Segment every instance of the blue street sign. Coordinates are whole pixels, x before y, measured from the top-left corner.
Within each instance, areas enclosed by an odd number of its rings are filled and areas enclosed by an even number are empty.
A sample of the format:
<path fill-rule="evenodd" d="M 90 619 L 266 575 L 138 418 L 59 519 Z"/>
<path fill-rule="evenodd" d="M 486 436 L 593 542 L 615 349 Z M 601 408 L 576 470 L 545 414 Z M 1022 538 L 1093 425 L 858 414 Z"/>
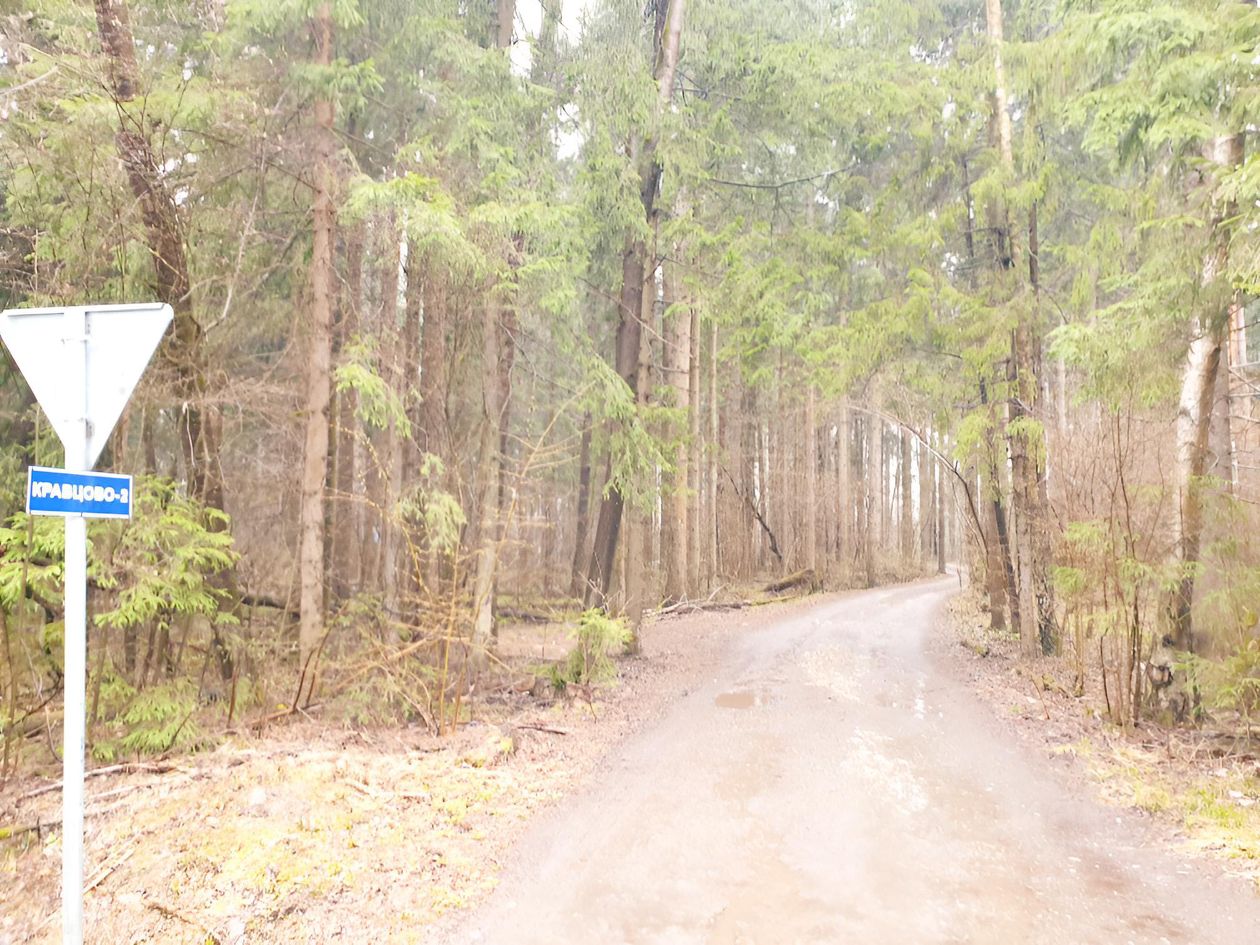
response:
<path fill-rule="evenodd" d="M 73 516 L 112 518 L 129 518 L 131 513 L 132 477 L 128 475 L 71 472 L 66 470 L 31 466 L 28 471 L 27 512 L 34 515 Z"/>

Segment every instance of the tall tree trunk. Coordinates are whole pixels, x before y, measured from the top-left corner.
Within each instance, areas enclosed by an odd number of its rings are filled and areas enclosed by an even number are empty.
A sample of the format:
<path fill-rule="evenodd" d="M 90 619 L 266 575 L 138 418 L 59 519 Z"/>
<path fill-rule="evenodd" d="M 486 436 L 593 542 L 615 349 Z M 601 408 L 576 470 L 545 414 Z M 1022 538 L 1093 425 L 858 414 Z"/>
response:
<path fill-rule="evenodd" d="M 628 516 L 628 531 L 624 554 L 625 574 L 625 615 L 632 634 L 627 649 L 629 653 L 638 653 L 640 649 L 639 631 L 646 603 L 646 562 L 651 556 L 651 517 L 646 519 L 638 509 L 630 508 Z M 641 331 L 636 387 L 636 406 L 641 416 L 648 402 L 651 334 Z M 655 253 L 653 249 L 653 266 L 650 276 L 651 291 L 642 292 L 640 324 L 651 325 L 656 302 Z"/>
<path fill-rule="evenodd" d="M 935 512 L 935 546 L 938 573 L 945 574 L 947 557 L 946 540 L 946 519 L 945 510 L 946 500 L 945 489 L 946 472 L 939 463 L 933 463 L 933 505 Z M 937 448 L 943 455 L 947 449 L 943 436 L 937 434 Z"/>
<path fill-rule="evenodd" d="M 482 312 L 482 362 L 483 368 L 481 429 L 476 477 L 477 495 L 475 510 L 478 524 L 471 530 L 476 551 L 474 594 L 473 659 L 478 664 L 484 662 L 493 631 L 494 584 L 497 561 L 499 517 L 497 513 L 498 478 L 498 422 L 500 409 L 499 388 L 497 380 L 499 357 L 499 313 L 497 300 L 491 299 L 484 304 Z"/>
<path fill-rule="evenodd" d="M 807 383 L 804 422 L 805 427 L 804 434 L 805 491 L 804 504 L 804 561 L 805 567 L 816 572 L 818 567 L 818 549 L 817 520 L 819 512 L 818 505 L 818 454 L 816 408 L 816 393 L 812 383 Z"/>
<path fill-rule="evenodd" d="M 449 381 L 447 329 L 448 309 L 448 286 L 437 266 L 428 266 L 423 288 L 423 310 L 420 347 L 420 429 L 414 432 L 422 452 L 439 460 L 444 470 L 438 481 L 447 486 L 455 474 L 451 452 L 447 407 Z M 444 553 L 433 548 L 432 536 L 426 536 L 424 583 L 430 587 L 436 586 L 443 573 Z"/>
<path fill-rule="evenodd" d="M 691 386 L 690 371 L 691 349 L 691 312 L 677 296 L 677 285 L 672 261 L 663 264 L 666 311 L 664 355 L 665 381 L 673 392 L 672 407 L 681 413 L 681 421 L 672 428 L 672 435 L 677 443 L 674 454 L 674 470 L 667 493 L 668 503 L 662 519 L 665 580 L 662 596 L 666 602 L 676 602 L 687 598 L 689 569 L 689 495 L 690 449 L 688 441 L 691 409 Z"/>
<path fill-rule="evenodd" d="M 1230 207 L 1213 203 L 1210 241 L 1204 257 L 1200 279 L 1200 310 L 1194 313 L 1192 341 L 1189 346 L 1183 373 L 1176 428 L 1176 480 L 1178 511 L 1173 520 L 1175 562 L 1181 574 L 1165 602 L 1170 635 L 1176 648 L 1193 651 L 1195 647 L 1192 617 L 1195 581 L 1202 541 L 1205 483 L 1209 457 L 1209 436 L 1223 341 L 1226 334 L 1230 301 L 1226 271 L 1229 248 L 1229 234 L 1225 224 L 1232 212 Z M 1206 157 L 1218 172 L 1243 163 L 1243 135 L 1227 135 L 1216 138 L 1205 147 Z"/>
<path fill-rule="evenodd" d="M 644 257 L 646 253 L 641 240 L 628 238 L 623 254 L 623 267 L 619 322 L 616 337 L 615 368 L 632 393 L 637 393 L 640 336 L 642 329 L 640 315 L 644 290 Z M 624 498 L 623 490 L 615 483 L 605 489 L 597 520 L 585 599 L 587 605 L 606 606 L 622 521 Z M 610 456 L 604 481 L 611 481 L 613 468 Z"/>
<path fill-rule="evenodd" d="M 333 269 L 333 199 L 332 158 L 334 146 L 332 101 L 321 96 L 314 103 L 315 129 L 313 155 L 313 239 L 311 265 L 311 315 L 309 328 L 305 414 L 306 428 L 300 509 L 299 610 L 299 650 L 302 667 L 306 668 L 320 640 L 324 624 L 323 594 L 324 506 L 327 472 L 331 366 Z M 314 64 L 326 67 L 332 62 L 332 25 L 330 4 L 319 5 L 312 26 L 316 44 Z"/>
<path fill-rule="evenodd" d="M 918 488 L 918 518 L 917 522 L 919 563 L 924 569 L 931 560 L 934 544 L 935 517 L 933 507 L 934 463 L 923 443 L 919 442 L 916 447 L 917 456 Z M 933 432 L 929 429 L 924 431 L 925 438 L 931 439 Z"/>
<path fill-rule="evenodd" d="M 349 596 L 358 590 L 361 506 L 359 501 L 356 453 L 358 443 L 357 396 L 353 389 L 336 393 L 335 427 L 336 441 L 333 451 L 335 462 L 333 515 L 331 531 L 330 583 L 339 597 Z M 359 313 L 362 291 L 363 236 L 362 226 L 356 226 L 348 235 L 346 246 L 346 284 L 341 296 L 340 313 L 335 330 L 336 348 L 343 353 L 359 332 Z"/>
<path fill-rule="evenodd" d="M 838 554 L 845 565 L 844 569 L 846 576 L 850 574 L 855 560 L 852 535 L 853 512 L 852 459 L 853 431 L 854 427 L 852 413 L 847 400 L 842 400 L 839 415 L 837 470 L 838 478 Z"/>
<path fill-rule="evenodd" d="M 401 431 L 392 417 L 384 429 L 377 432 L 373 439 L 373 460 L 368 481 L 369 500 L 373 513 L 375 548 L 371 586 L 381 587 L 386 616 L 396 619 L 400 614 L 397 587 L 397 558 L 400 528 L 396 512 L 402 481 Z M 391 216 L 386 219 L 381 282 L 381 308 L 378 331 L 383 373 L 388 387 L 395 391 L 403 391 L 404 374 L 399 325 L 399 306 L 402 239 L 394 220 Z"/>
<path fill-rule="evenodd" d="M 1048 543 L 1043 532 L 1051 526 L 1042 501 L 1044 490 L 1040 458 L 1045 454 L 1045 435 L 1032 420 L 1037 414 L 1040 380 L 1037 310 L 1035 303 L 1028 312 L 1019 313 L 1012 338 L 1012 383 L 1007 430 L 1012 469 L 1012 507 L 1018 563 L 1019 626 L 1022 652 L 1026 657 L 1053 650 L 1055 614 L 1049 574 Z M 1004 59 L 1004 26 L 1001 0 L 986 0 L 986 19 L 994 64 L 993 131 L 1000 160 L 1007 176 L 1014 178 L 1012 130 Z M 1018 274 L 1021 253 L 1006 205 L 998 208 L 998 252 L 1001 268 Z M 1036 283 L 1036 246 L 1029 246 L 1029 281 Z M 1030 244 L 1036 241 L 1035 215 L 1030 218 Z"/>
<path fill-rule="evenodd" d="M 707 452 L 701 436 L 701 402 L 700 323 L 698 306 L 691 306 L 689 332 L 688 372 L 689 386 L 688 411 L 688 441 L 690 445 L 688 489 L 690 501 L 688 547 L 688 566 L 687 585 L 694 593 L 702 588 L 702 544 L 706 515 L 703 470 Z"/>
<path fill-rule="evenodd" d="M 508 436 L 507 417 L 515 339 L 513 302 L 493 300 L 484 306 L 482 314 L 482 411 L 477 480 L 479 493 L 476 508 L 480 526 L 471 530 L 477 539 L 472 646 L 474 661 L 481 664 L 495 632 L 494 617 L 499 550 L 503 532 L 503 502 L 506 492 L 505 470 Z M 511 46 L 516 0 L 497 0 L 493 41 L 498 49 L 506 51 Z M 519 239 L 508 263 L 513 269 L 518 266 Z"/>
<path fill-rule="evenodd" d="M 583 563 L 586 559 L 589 518 L 591 467 L 590 458 L 591 436 L 591 417 L 587 413 L 583 418 L 579 454 L 579 478 L 576 508 L 576 525 L 569 594 L 578 600 L 583 597 L 586 584 Z"/>
<path fill-rule="evenodd" d="M 882 423 L 869 413 L 863 420 L 863 428 L 866 468 L 863 480 L 863 559 L 867 587 L 874 587 L 878 580 L 876 556 L 882 540 L 879 523 L 882 512 Z"/>
<path fill-rule="evenodd" d="M 391 481 L 400 497 L 405 489 L 413 488 L 420 476 L 423 444 L 423 406 L 414 395 L 421 367 L 423 310 L 425 287 L 425 260 L 409 245 L 404 269 L 405 287 L 403 294 L 403 322 L 401 328 L 401 370 L 398 391 L 404 405 L 411 437 L 398 439 L 398 455 L 391 469 Z M 418 597 L 422 582 L 420 549 L 424 539 L 422 526 L 413 519 L 409 520 L 400 515 L 397 519 L 394 565 L 396 572 L 395 588 L 399 597 L 413 601 Z"/>
<path fill-rule="evenodd" d="M 502 49 L 508 49 L 512 42 L 514 27 L 516 0 L 495 0 L 495 15 L 492 38 L 496 47 Z"/>
<path fill-rule="evenodd" d="M 638 377 L 643 301 L 648 271 L 648 245 L 641 236 L 629 232 L 626 238 L 623 258 L 619 321 L 617 332 L 615 367 L 632 393 L 638 398 Z M 656 113 L 657 125 L 671 103 L 679 55 L 685 0 L 654 0 L 656 57 L 654 75 L 658 90 Z M 601 503 L 589 573 L 590 586 L 587 599 L 605 605 L 620 531 L 625 498 L 620 485 L 614 484 L 606 493 Z M 657 213 L 657 196 L 662 168 L 656 157 L 655 127 L 635 154 L 639 168 L 641 206 L 650 230 L 654 230 Z"/>
<path fill-rule="evenodd" d="M 718 332 L 716 321 L 711 325 L 709 344 L 708 436 L 706 477 L 708 489 L 708 508 L 710 521 L 706 523 L 707 549 L 705 565 L 705 584 L 707 590 L 714 586 L 719 567 L 718 554 L 719 543 L 718 464 L 720 425 L 717 376 L 718 372 Z"/>
<path fill-rule="evenodd" d="M 222 474 L 219 464 L 218 428 L 204 404 L 207 387 L 207 372 L 202 344 L 203 329 L 195 317 L 185 237 L 180 212 L 153 148 L 143 108 L 137 113 L 128 107 L 139 93 L 139 76 L 127 0 L 95 0 L 95 13 L 101 43 L 107 57 L 111 92 L 119 118 L 119 129 L 114 139 L 132 193 L 139 204 L 155 273 L 155 291 L 159 300 L 171 305 L 175 316 L 162 355 L 175 374 L 177 395 L 181 401 L 179 438 L 186 466 L 189 494 L 217 509 L 224 506 Z"/>
<path fill-rule="evenodd" d="M 904 563 L 909 563 L 914 559 L 915 550 L 913 520 L 913 489 L 910 435 L 908 430 L 902 425 L 899 436 L 899 484 L 900 514 L 899 518 L 901 555 Z"/>

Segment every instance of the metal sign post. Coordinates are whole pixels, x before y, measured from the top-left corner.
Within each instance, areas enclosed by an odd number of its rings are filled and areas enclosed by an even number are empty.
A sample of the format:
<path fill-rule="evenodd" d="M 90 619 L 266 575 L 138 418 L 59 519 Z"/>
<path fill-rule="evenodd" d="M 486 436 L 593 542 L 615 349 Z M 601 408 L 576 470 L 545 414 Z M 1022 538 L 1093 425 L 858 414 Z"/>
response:
<path fill-rule="evenodd" d="M 28 475 L 28 513 L 65 516 L 64 611 L 63 835 L 62 891 L 63 943 L 81 945 L 83 937 L 84 816 L 86 649 L 87 517 L 130 515 L 131 478 L 95 476 L 89 474 L 135 385 L 173 316 L 170 305 L 150 304 L 19 310 L 9 310 L 0 315 L 0 334 L 62 442 L 65 455 L 65 473 L 33 466 Z"/>

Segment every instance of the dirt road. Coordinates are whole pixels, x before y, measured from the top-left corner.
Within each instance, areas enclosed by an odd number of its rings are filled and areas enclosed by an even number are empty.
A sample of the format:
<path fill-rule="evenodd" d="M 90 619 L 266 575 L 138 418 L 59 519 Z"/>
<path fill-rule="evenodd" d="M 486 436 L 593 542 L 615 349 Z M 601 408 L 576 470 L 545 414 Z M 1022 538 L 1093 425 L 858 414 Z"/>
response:
<path fill-rule="evenodd" d="M 494 895 L 459 927 L 438 934 L 447 943 L 641 945 L 843 943 L 858 945 L 998 945 L 1253 944 L 1260 940 L 1260 902 L 1241 884 L 1144 843 L 1141 820 L 1098 807 L 1059 779 L 1047 763 L 1016 748 L 997 722 L 925 655 L 924 643 L 957 581 L 951 578 L 845 596 L 775 624 L 737 635 L 718 677 L 680 700 L 663 720 L 616 751 L 588 791 L 534 827 Z"/>

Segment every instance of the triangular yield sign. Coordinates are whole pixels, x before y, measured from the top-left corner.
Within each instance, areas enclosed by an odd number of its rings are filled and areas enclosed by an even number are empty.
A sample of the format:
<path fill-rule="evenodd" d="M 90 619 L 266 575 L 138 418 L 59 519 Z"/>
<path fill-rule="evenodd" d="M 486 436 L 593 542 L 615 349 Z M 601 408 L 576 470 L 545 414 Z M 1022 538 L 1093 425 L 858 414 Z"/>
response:
<path fill-rule="evenodd" d="M 89 306 L 78 309 L 11 309 L 0 315 L 0 335 L 64 445 L 85 442 L 84 465 L 89 470 L 95 463 L 134 388 L 173 317 L 171 306 L 154 302 L 150 304 Z M 84 313 L 84 335 L 79 335 L 78 314 Z"/>

